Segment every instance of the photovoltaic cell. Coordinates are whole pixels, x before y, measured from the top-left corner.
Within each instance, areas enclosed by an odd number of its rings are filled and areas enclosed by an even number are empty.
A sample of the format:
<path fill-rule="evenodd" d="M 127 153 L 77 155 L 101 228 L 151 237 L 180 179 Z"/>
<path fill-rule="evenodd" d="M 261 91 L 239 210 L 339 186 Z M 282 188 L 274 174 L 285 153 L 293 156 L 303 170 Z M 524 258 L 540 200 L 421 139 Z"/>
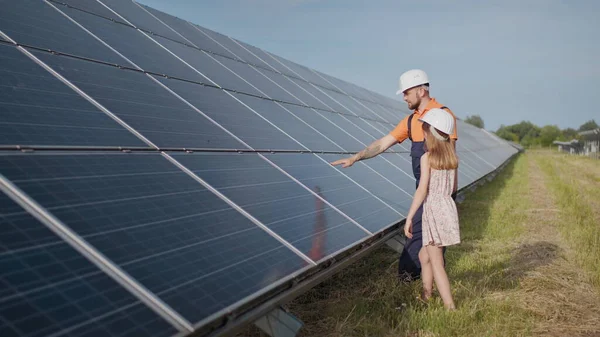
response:
<path fill-rule="evenodd" d="M 334 89 L 334 87 L 309 69 L 303 66 L 291 61 L 277 55 L 269 54 L 274 58 L 292 70 L 295 75 L 296 76 L 308 82 L 312 83 L 321 87 L 330 89 Z"/>
<path fill-rule="evenodd" d="M 181 155 L 175 154 L 174 158 L 244 209 L 284 239 L 315 261 L 319 260 L 333 253 L 352 245 L 361 239 L 366 238 L 367 234 L 346 218 L 255 154 L 199 154 Z M 317 193 L 317 188 L 310 186 Z"/>
<path fill-rule="evenodd" d="M 241 90 L 241 92 L 258 95 L 262 97 L 266 97 L 279 100 L 290 103 L 301 104 L 301 102 L 292 96 L 279 86 L 261 73 L 257 68 L 241 62 L 236 61 L 215 55 L 213 57 L 220 63 L 255 87 L 258 91 Z"/>
<path fill-rule="evenodd" d="M 260 60 L 263 62 L 259 65 L 264 65 L 266 69 L 269 70 L 276 72 L 280 72 L 275 67 L 271 65 L 275 61 L 271 58 L 262 50 L 261 49 L 254 46 L 248 44 L 242 41 L 230 37 L 230 39 L 235 40 L 236 43 L 240 45 L 254 55 Z"/>
<path fill-rule="evenodd" d="M 378 104 L 370 103 L 362 103 L 367 107 L 384 120 L 388 123 L 395 125 L 401 121 L 408 114 L 400 113 L 393 113 L 382 106 Z"/>
<path fill-rule="evenodd" d="M 56 335 L 73 337 L 78 336 L 137 336 L 144 335 L 169 336 L 177 333 L 175 329 L 56 235 L 4 194 L 0 194 L 0 330 L 2 337 L 23 336 L 27 337 Z"/>
<path fill-rule="evenodd" d="M 209 56 L 202 51 L 174 42 L 156 36 L 156 40 L 210 80 L 204 80 L 203 83 L 214 83 L 224 88 L 254 95 L 261 95 L 258 91 L 238 76 L 224 67 L 214 60 L 219 56 Z M 223 57 L 218 60 L 227 65 L 228 61 L 236 64 L 237 62 Z M 243 64 L 239 64 L 247 67 L 246 72 L 254 71 Z"/>
<path fill-rule="evenodd" d="M 308 149 L 314 151 L 338 151 L 341 149 L 329 140 L 323 135 L 291 113 L 285 110 L 282 106 L 287 107 L 290 105 L 280 105 L 272 101 L 245 95 L 238 94 L 234 94 L 236 97 L 262 116 L 274 124 L 280 129 L 291 137 L 302 144 Z"/>
<path fill-rule="evenodd" d="M 337 94 L 339 98 L 340 103 L 352 110 L 355 114 L 361 117 L 374 120 L 381 122 L 393 122 L 398 119 L 391 120 L 393 121 L 388 120 L 381 115 L 371 111 L 368 107 L 369 102 L 361 101 L 351 97 Z"/>
<path fill-rule="evenodd" d="M 226 148 L 233 149 L 243 147 L 241 143 L 172 94 L 146 75 L 140 72 L 125 70 L 102 64 L 88 62 L 76 59 L 39 52 L 34 52 L 34 54 L 118 117 L 156 145 L 160 147 L 199 148 Z M 96 139 L 88 134 L 90 140 Z"/>
<path fill-rule="evenodd" d="M 148 154 L 74 154 L 16 155 L 0 157 L 0 170 L 19 187 L 143 285 L 192 322 L 196 322 L 256 292 L 302 268 L 305 263 L 301 258 L 231 207 L 160 155 Z"/>
<path fill-rule="evenodd" d="M 255 55 L 244 48 L 228 37 L 224 35 L 219 33 L 203 27 L 195 26 L 197 29 L 202 31 L 205 35 L 210 37 L 220 45 L 224 47 L 229 51 L 234 54 L 236 58 L 244 61 L 251 64 L 268 69 L 272 68 L 267 64 L 268 60 L 263 60 L 259 58 Z"/>
<path fill-rule="evenodd" d="M 334 114 L 327 114 L 325 111 L 324 115 L 333 122 L 353 137 L 362 143 L 361 150 L 372 143 L 374 141 L 380 137 L 373 137 L 370 133 L 366 131 L 367 127 L 361 119 L 356 117 L 346 115 Z"/>
<path fill-rule="evenodd" d="M 207 83 L 206 79 L 179 60 L 165 49 L 134 28 L 92 15 L 70 8 L 61 9 L 69 16 L 138 66 L 147 71 L 158 73 L 193 81 Z"/>
<path fill-rule="evenodd" d="M 283 74 L 294 77 L 298 77 L 294 73 L 287 68 L 282 65 L 271 57 L 271 56 L 261 49 L 243 42 L 238 40 L 235 41 L 240 44 L 246 49 L 250 51 L 260 59 L 266 64 L 268 65 L 267 69 L 272 69 L 277 72 Z M 204 27 L 200 27 L 201 29 Z"/>
<path fill-rule="evenodd" d="M 0 45 L 0 113 L 2 117 L 0 121 L 0 144 L 7 145 L 112 146 L 146 146 L 142 141 L 60 81 L 16 48 L 8 45 Z"/>
<path fill-rule="evenodd" d="M 295 150 L 303 149 L 300 145 L 295 142 L 289 137 L 246 107 L 221 90 L 181 81 L 161 78 L 157 77 L 157 79 L 192 104 L 198 109 L 204 113 L 255 149 L 272 149 Z"/>
<path fill-rule="evenodd" d="M 294 177 L 307 186 L 322 194 L 325 199 L 373 233 L 377 232 L 393 223 L 400 221 L 402 216 L 391 207 L 379 200 L 373 195 L 345 176 L 334 168 L 315 155 L 295 154 L 267 154 L 266 157 Z"/>
<path fill-rule="evenodd" d="M 256 67 L 248 65 L 244 63 L 238 62 L 215 56 L 218 60 L 224 64 L 228 68 L 237 74 L 241 76 L 261 92 L 260 96 L 271 98 L 271 99 L 294 104 L 302 104 L 299 100 L 295 98 L 275 83 L 258 71 Z"/>
<path fill-rule="evenodd" d="M 379 157 L 376 157 L 364 162 L 359 162 L 348 168 L 342 169 L 342 172 L 365 188 L 384 202 L 391 206 L 397 211 L 406 216 L 411 203 L 414 191 L 414 178 L 411 185 L 405 184 L 411 180 L 408 177 L 404 178 L 399 170 Z M 344 158 L 344 156 L 333 154 L 320 154 L 319 156 L 328 162 L 332 162 L 339 159 Z M 412 189 L 406 188 L 412 185 Z M 401 181 L 406 182 L 401 185 Z M 388 224 L 382 224 L 383 227 Z"/>
<path fill-rule="evenodd" d="M 95 39 L 91 39 L 89 35 L 55 9 L 43 1 L 33 0 L 23 0 L 21 1 L 11 1 L 9 5 L 3 6 L 0 12 L 0 30 L 18 43 L 56 51 L 117 64 L 125 64 L 124 60 Z M 60 5 L 55 5 L 63 9 L 67 7 Z"/>
<path fill-rule="evenodd" d="M 124 23 L 125 21 L 117 15 L 107 8 L 101 4 L 96 0 L 48 0 L 58 7 L 63 4 L 100 16 L 113 20 Z M 125 2 L 130 2 L 128 1 L 122 1 Z"/>
<path fill-rule="evenodd" d="M 358 152 L 366 147 L 348 134 L 339 123 L 343 123 L 343 116 L 337 113 L 315 110 L 308 108 L 287 104 L 283 104 L 285 107 L 305 122 L 309 124 L 334 143 L 339 146 L 339 150 L 346 151 L 353 151 Z"/>
<path fill-rule="evenodd" d="M 295 83 L 302 88 L 312 96 L 319 100 L 326 109 L 339 112 L 345 112 L 341 111 L 337 103 L 327 96 L 321 91 L 309 83 L 299 79 L 291 78 L 289 79 Z"/>
<path fill-rule="evenodd" d="M 128 0 L 124 1 L 120 0 L 102 0 L 100 1 L 138 28 L 182 43 L 188 43 L 185 39 L 142 8 L 132 1 Z"/>
<path fill-rule="evenodd" d="M 324 110 L 332 110 L 305 91 L 287 78 L 282 75 L 263 69 L 258 70 L 274 82 L 298 99 L 303 104 L 316 108 Z"/>
<path fill-rule="evenodd" d="M 168 26 L 176 31 L 183 36 L 196 47 L 214 53 L 229 57 L 235 57 L 235 55 L 231 53 L 208 37 L 197 28 L 187 21 L 181 19 L 138 3 L 137 5 L 143 8 Z"/>

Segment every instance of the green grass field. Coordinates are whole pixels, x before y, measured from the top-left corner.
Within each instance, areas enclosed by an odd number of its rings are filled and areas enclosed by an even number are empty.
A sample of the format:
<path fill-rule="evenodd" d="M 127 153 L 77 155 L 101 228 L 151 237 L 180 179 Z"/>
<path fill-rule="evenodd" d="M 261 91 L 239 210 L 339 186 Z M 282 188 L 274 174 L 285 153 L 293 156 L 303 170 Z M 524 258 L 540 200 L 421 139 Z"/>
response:
<path fill-rule="evenodd" d="M 446 312 L 438 295 L 428 305 L 419 301 L 420 283 L 400 283 L 397 276 L 398 254 L 385 246 L 288 304 L 288 308 L 305 323 L 300 336 L 547 336 L 600 336 L 600 161 L 568 156 L 548 151 L 534 151 L 518 156 L 491 182 L 470 193 L 459 207 L 462 243 L 447 250 L 447 268 L 457 308 L 456 312 Z M 256 328 L 251 327 L 238 336 L 261 336 Z"/>

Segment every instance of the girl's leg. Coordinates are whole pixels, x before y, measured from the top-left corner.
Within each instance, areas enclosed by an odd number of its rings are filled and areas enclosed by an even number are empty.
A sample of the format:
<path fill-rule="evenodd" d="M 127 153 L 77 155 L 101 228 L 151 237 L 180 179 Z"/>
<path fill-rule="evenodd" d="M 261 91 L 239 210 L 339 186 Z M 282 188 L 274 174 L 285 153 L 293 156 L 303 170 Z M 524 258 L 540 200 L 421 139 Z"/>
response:
<path fill-rule="evenodd" d="M 444 266 L 444 262 L 442 252 L 442 247 L 438 247 L 433 245 L 426 246 L 432 268 L 435 281 L 438 290 L 446 308 L 449 309 L 455 309 L 455 307 L 451 292 L 450 287 L 449 281 Z"/>
<path fill-rule="evenodd" d="M 425 247 L 422 247 L 419 252 L 419 258 L 421 266 L 421 277 L 423 284 L 423 294 L 422 296 L 424 300 L 428 300 L 432 296 L 433 286 L 433 273 L 432 266 L 429 255 Z"/>

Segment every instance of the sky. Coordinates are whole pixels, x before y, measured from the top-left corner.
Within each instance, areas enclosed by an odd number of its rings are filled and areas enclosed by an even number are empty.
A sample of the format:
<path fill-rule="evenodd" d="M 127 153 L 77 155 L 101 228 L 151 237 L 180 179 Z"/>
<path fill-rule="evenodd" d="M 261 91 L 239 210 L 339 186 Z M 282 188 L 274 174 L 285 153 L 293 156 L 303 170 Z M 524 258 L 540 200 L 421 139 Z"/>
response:
<path fill-rule="evenodd" d="M 576 128 L 592 118 L 600 123 L 600 104 L 592 100 L 600 91 L 600 1 L 556 0 L 506 0 L 502 1 L 432 0 L 407 1 L 403 0 L 201 0 L 137 0 L 144 4 L 245 42 L 298 63 L 396 99 L 403 100 L 395 95 L 400 74 L 408 69 L 419 68 L 427 72 L 431 82 L 431 95 L 462 118 L 478 114 L 484 119 L 486 129 L 494 131 L 502 124 L 508 125 L 527 120 L 541 126 L 548 124 Z"/>

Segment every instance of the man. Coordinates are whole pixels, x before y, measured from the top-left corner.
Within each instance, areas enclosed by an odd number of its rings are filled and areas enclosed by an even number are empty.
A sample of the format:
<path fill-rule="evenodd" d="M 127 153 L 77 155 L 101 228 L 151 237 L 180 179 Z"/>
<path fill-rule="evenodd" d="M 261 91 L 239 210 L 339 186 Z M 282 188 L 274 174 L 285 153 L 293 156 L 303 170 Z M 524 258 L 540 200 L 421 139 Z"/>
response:
<path fill-rule="evenodd" d="M 367 147 L 353 156 L 332 162 L 331 165 L 340 165 L 344 168 L 352 166 L 355 162 L 375 157 L 397 143 L 401 143 L 408 138 L 412 142 L 410 155 L 412 159 L 412 167 L 414 176 L 416 180 L 416 187 L 418 187 L 420 179 L 420 158 L 425 152 L 422 122 L 418 120 L 432 108 L 442 108 L 451 113 L 455 120 L 456 126 L 456 117 L 448 108 L 443 106 L 429 95 L 429 80 L 427 74 L 419 69 L 414 69 L 401 74 L 399 81 L 399 89 L 396 94 L 403 93 L 403 98 L 410 110 L 415 110 L 412 114 L 402 119 L 394 129 L 387 135 L 375 141 Z M 421 268 L 418 256 L 419 251 L 422 246 L 421 225 L 422 205 L 413 218 L 413 237 L 407 241 L 399 261 L 399 273 L 411 279 L 420 277 Z M 457 140 L 457 130 L 455 126 L 451 139 Z"/>

